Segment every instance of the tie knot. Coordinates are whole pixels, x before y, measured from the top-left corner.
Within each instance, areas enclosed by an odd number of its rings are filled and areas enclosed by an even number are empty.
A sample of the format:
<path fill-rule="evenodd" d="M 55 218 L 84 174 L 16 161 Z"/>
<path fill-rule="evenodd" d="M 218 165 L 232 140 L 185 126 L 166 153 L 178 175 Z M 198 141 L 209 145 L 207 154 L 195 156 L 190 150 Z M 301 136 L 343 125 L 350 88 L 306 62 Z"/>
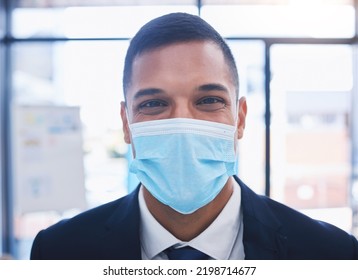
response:
<path fill-rule="evenodd" d="M 208 260 L 209 256 L 202 252 L 196 249 L 189 246 L 185 246 L 185 247 L 178 248 L 170 247 L 164 251 L 167 255 L 169 260 Z"/>

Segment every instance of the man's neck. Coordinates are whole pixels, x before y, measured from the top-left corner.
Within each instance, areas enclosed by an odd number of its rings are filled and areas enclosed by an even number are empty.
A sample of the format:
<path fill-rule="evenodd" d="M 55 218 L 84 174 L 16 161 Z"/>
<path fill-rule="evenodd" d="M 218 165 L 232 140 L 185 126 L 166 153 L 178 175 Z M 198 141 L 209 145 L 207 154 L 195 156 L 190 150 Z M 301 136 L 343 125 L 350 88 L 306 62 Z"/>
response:
<path fill-rule="evenodd" d="M 197 236 L 207 228 L 216 218 L 227 203 L 233 192 L 233 178 L 230 177 L 222 190 L 213 201 L 191 214 L 182 214 L 163 204 L 153 197 L 145 187 L 143 189 L 144 198 L 148 208 L 151 213 L 158 222 L 172 234 L 177 238 L 183 241 L 189 241 Z"/>

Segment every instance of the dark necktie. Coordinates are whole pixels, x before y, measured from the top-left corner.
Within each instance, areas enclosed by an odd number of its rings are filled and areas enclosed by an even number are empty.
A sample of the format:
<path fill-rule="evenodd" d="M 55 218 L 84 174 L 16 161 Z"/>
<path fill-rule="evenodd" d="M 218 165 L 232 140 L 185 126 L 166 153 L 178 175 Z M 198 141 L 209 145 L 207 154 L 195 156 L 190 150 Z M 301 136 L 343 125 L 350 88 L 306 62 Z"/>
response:
<path fill-rule="evenodd" d="M 204 253 L 198 250 L 188 246 L 185 247 L 177 248 L 175 248 L 171 247 L 165 250 L 165 252 L 167 255 L 169 260 L 206 260 L 210 259 L 210 257 Z"/>

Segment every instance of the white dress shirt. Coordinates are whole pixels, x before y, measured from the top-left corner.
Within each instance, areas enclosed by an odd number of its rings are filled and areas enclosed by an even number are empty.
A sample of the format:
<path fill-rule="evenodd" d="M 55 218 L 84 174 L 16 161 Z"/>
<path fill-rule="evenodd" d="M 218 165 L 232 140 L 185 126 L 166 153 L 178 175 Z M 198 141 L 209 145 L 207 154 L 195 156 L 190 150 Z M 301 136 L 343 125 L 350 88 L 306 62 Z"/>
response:
<path fill-rule="evenodd" d="M 139 202 L 141 218 L 140 223 L 140 239 L 141 243 L 142 259 L 146 260 L 150 259 L 157 260 L 162 260 L 167 259 L 166 254 L 162 252 L 169 247 L 182 247 L 187 245 L 201 251 L 209 256 L 213 259 L 223 260 L 244 259 L 245 255 L 243 245 L 243 222 L 241 210 L 241 191 L 240 186 L 235 181 L 232 194 L 229 200 L 217 218 L 211 223 L 209 227 L 196 237 L 188 242 L 184 242 L 176 238 L 159 223 L 152 215 L 148 209 L 144 199 L 142 186 L 139 193 Z"/>

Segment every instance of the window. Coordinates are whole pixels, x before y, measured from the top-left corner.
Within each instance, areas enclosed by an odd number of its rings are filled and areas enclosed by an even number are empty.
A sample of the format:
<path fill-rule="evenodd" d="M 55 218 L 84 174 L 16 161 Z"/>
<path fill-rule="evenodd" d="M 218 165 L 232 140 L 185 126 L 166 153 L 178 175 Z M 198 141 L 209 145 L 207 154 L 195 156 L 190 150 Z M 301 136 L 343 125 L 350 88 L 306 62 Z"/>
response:
<path fill-rule="evenodd" d="M 25 179 L 13 180 L 14 194 L 14 226 L 16 258 L 27 259 L 33 238 L 39 230 L 52 224 L 62 218 L 72 216 L 81 211 L 118 198 L 128 193 L 132 177 L 128 175 L 127 146 L 123 140 L 120 116 L 120 101 L 123 100 L 121 79 L 125 53 L 128 46 L 128 38 L 134 35 L 138 28 L 152 17 L 178 10 L 194 13 L 198 10 L 193 6 L 155 6 L 82 7 L 30 8 L 18 7 L 13 12 L 13 35 L 23 41 L 14 42 L 11 49 L 12 71 L 11 78 L 12 92 L 12 127 L 15 132 L 13 144 L 13 169 L 14 179 L 20 177 Z M 57 175 L 51 173 L 49 165 L 40 169 L 43 159 L 38 156 L 40 149 L 49 151 L 53 148 L 47 142 L 56 140 L 53 135 L 42 135 L 38 133 L 20 132 L 22 123 L 17 120 L 31 108 L 31 114 L 24 117 L 39 121 L 38 125 L 33 125 L 33 129 L 40 131 L 41 119 L 48 118 L 40 109 L 49 108 L 53 111 L 70 107 L 78 107 L 83 137 L 83 185 L 86 205 L 84 206 L 79 196 L 78 207 L 60 211 L 56 206 L 50 209 L 45 205 L 39 210 L 41 204 L 40 195 L 47 195 L 50 201 L 50 190 L 54 191 L 54 181 L 58 180 Z M 90 40 L 57 40 L 56 37 L 85 38 Z M 33 206 L 24 204 L 32 199 L 39 202 Z M 47 38 L 39 43 L 36 38 Z M 109 40 L 100 40 L 105 37 L 113 37 Z M 35 143 L 37 152 L 33 152 Z M 80 186 L 81 177 L 77 181 Z M 27 200 L 23 199 L 25 193 Z"/>
<path fill-rule="evenodd" d="M 128 147 L 123 142 L 119 109 L 123 99 L 121 80 L 124 55 L 130 39 L 142 24 L 154 17 L 167 13 L 181 11 L 200 15 L 215 27 L 228 41 L 237 62 L 240 78 L 240 95 L 247 98 L 248 114 L 244 138 L 239 143 L 239 176 L 256 192 L 262 194 L 270 192 L 272 197 L 316 218 L 323 219 L 355 233 L 358 227 L 357 162 L 358 130 L 357 115 L 358 111 L 356 69 L 356 19 L 353 0 L 299 0 L 202 0 L 155 0 L 151 1 L 93 0 L 39 0 L 35 1 L 25 0 L 13 1 L 0 1 L 0 82 L 1 132 L 9 133 L 8 127 L 16 128 L 15 118 L 10 113 L 18 108 L 78 108 L 82 131 L 83 173 L 83 186 L 86 205 L 60 211 L 48 209 L 21 212 L 22 205 L 16 198 L 17 181 L 13 178 L 5 178 L 4 174 L 22 172 L 16 164 L 9 170 L 9 162 L 14 161 L 16 153 L 8 154 L 10 144 L 2 138 L 0 147 L 1 169 L 2 209 L 12 209 L 14 213 L 3 212 L 3 252 L 11 252 L 15 258 L 28 259 L 33 238 L 37 232 L 64 217 L 69 217 L 83 210 L 123 196 L 134 187 L 136 179 L 128 172 Z M 46 180 L 31 180 L 34 190 L 41 191 Z M 14 187 L 13 201 L 3 195 L 12 192 Z M 13 5 L 11 10 L 4 11 L 5 3 Z M 13 145 L 20 139 L 18 135 L 13 137 Z M 2 15 L 11 16 L 11 23 Z M 7 107 L 11 101 L 11 111 Z"/>
<path fill-rule="evenodd" d="M 265 45 L 262 41 L 234 41 L 229 40 L 229 45 L 232 50 L 235 57 L 239 73 L 240 85 L 239 96 L 245 96 L 248 104 L 248 112 L 244 136 L 239 142 L 239 152 L 238 163 L 239 175 L 243 181 L 258 193 L 265 194 L 265 124 L 264 120 L 265 110 L 264 68 Z"/>
<path fill-rule="evenodd" d="M 13 13 L 13 36 L 20 38 L 56 37 L 75 38 L 131 38 L 141 26 L 152 18 L 171 12 L 185 12 L 194 14 L 198 14 L 198 9 L 194 6 L 188 5 L 172 6 L 174 5 L 125 6 L 118 5 L 114 6 L 60 6 L 52 8 L 16 8 Z"/>
<path fill-rule="evenodd" d="M 229 37 L 289 37 L 322 38 L 349 38 L 354 36 L 355 28 L 354 30 L 355 12 L 351 1 L 203 1 L 201 16 L 213 25 L 223 35 Z"/>
<path fill-rule="evenodd" d="M 272 197 L 321 220 L 328 221 L 348 231 L 352 228 L 352 213 L 350 208 L 349 199 L 351 168 L 350 160 L 351 150 L 350 126 L 351 118 L 351 106 L 353 79 L 352 48 L 346 45 L 274 45 L 272 49 L 272 77 L 271 88 L 272 122 L 271 128 L 272 144 Z"/>

